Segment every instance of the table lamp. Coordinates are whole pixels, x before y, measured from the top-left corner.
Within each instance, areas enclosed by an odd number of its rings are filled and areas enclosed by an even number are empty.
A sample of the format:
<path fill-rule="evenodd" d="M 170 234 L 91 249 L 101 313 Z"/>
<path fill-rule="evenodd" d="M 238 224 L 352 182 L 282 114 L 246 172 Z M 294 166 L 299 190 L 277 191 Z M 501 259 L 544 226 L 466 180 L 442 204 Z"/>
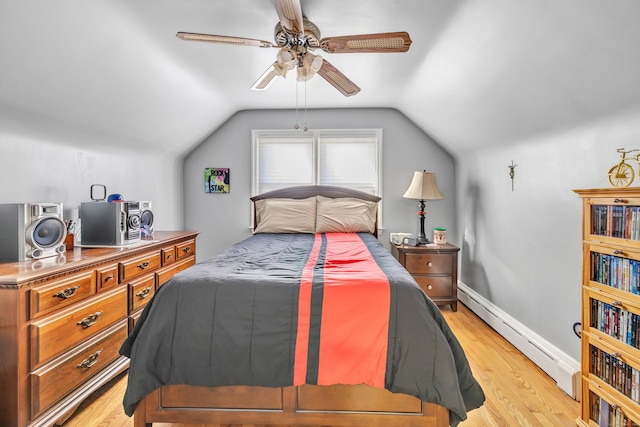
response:
<path fill-rule="evenodd" d="M 429 241 L 426 236 L 424 227 L 425 219 L 425 200 L 436 200 L 443 199 L 443 196 L 438 188 L 435 175 L 433 172 L 421 171 L 423 172 L 416 171 L 414 174 L 413 179 L 408 189 L 402 197 L 406 198 L 419 200 L 419 210 L 417 213 L 420 218 L 420 231 L 418 237 L 418 244 L 427 244 Z"/>

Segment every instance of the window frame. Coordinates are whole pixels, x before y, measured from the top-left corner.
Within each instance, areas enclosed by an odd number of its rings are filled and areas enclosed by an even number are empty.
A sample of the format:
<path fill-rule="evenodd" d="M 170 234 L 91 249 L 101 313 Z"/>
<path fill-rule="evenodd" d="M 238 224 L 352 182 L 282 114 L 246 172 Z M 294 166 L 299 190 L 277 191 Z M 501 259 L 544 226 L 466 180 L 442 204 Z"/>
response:
<path fill-rule="evenodd" d="M 321 160 L 320 155 L 320 138 L 328 138 L 347 137 L 356 139 L 360 137 L 363 139 L 374 137 L 376 146 L 375 170 L 376 178 L 374 185 L 374 192 L 370 193 L 382 198 L 382 162 L 383 132 L 381 128 L 359 128 L 355 129 L 310 129 L 304 132 L 299 130 L 291 129 L 252 129 L 251 134 L 251 196 L 258 194 L 259 182 L 259 167 L 258 142 L 260 137 L 276 137 L 281 134 L 285 138 L 296 139 L 293 137 L 298 136 L 302 138 L 312 137 L 312 181 L 311 185 L 320 185 L 321 170 L 320 169 Z M 352 187 L 347 187 L 362 191 L 364 191 L 360 188 Z M 298 185 L 307 185 L 302 183 Z"/>

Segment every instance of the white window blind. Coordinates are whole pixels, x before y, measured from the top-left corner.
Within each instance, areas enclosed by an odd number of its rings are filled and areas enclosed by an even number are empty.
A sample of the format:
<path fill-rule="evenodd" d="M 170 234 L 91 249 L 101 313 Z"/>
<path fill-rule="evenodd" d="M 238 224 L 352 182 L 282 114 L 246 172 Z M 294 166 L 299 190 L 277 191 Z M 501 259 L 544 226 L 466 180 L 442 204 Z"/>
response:
<path fill-rule="evenodd" d="M 349 129 L 345 130 L 311 130 L 304 132 L 297 130 L 252 130 L 252 161 L 253 165 L 252 190 L 253 195 L 280 188 L 298 185 L 330 185 L 351 188 L 380 196 L 382 133 L 382 129 Z"/>

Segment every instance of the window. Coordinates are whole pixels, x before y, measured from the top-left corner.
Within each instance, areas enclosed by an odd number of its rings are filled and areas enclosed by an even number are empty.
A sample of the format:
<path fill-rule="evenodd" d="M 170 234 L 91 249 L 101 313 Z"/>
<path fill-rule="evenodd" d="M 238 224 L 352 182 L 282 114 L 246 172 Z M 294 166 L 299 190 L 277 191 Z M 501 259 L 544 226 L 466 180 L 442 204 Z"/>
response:
<path fill-rule="evenodd" d="M 304 132 L 297 130 L 252 130 L 252 194 L 259 194 L 280 188 L 298 185 L 329 185 L 346 187 L 381 196 L 381 164 L 382 129 L 349 129 L 345 130 L 311 130 Z"/>

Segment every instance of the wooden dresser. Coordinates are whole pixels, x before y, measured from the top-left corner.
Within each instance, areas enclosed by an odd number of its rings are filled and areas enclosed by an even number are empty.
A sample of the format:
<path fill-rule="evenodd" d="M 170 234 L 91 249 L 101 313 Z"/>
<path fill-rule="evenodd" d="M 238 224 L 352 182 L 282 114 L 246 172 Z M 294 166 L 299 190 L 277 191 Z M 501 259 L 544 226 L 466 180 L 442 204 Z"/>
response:
<path fill-rule="evenodd" d="M 432 244 L 424 246 L 391 245 L 392 253 L 398 260 L 412 275 L 416 281 L 428 296 L 438 305 L 445 305 L 450 304 L 453 311 L 457 311 L 457 277 L 459 248 L 451 244 L 447 243 L 443 245 Z"/>
<path fill-rule="evenodd" d="M 98 248 L 75 248 L 62 255 L 33 261 L 0 264 L 0 425 L 4 427 L 47 426 L 61 424 L 69 417 L 86 397 L 127 368 L 130 360 L 119 355 L 119 349 L 145 305 L 158 288 L 172 276 L 195 263 L 196 232 L 156 232 L 152 238 L 124 247 Z"/>

